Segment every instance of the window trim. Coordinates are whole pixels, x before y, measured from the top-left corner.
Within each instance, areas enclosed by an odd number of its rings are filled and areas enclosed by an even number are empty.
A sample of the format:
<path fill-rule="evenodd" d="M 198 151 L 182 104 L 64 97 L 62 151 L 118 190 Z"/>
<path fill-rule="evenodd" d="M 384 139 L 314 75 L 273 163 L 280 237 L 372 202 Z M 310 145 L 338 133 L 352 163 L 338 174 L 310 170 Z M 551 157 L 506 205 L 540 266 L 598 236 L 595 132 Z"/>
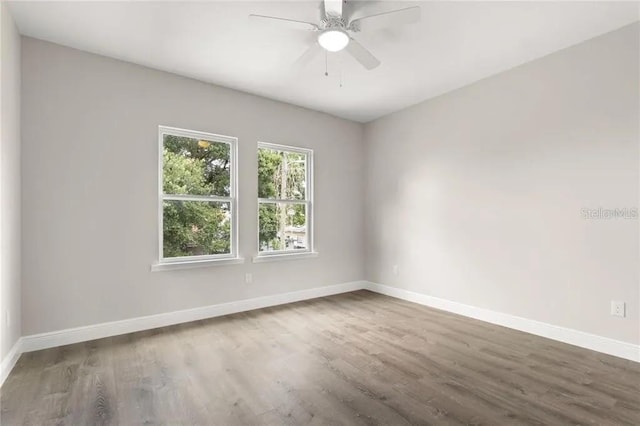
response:
<path fill-rule="evenodd" d="M 259 262 L 266 258 L 272 257 L 280 259 L 295 258 L 297 254 L 301 257 L 317 257 L 314 244 L 314 188 L 313 173 L 314 165 L 313 150 L 308 148 L 296 147 L 287 145 L 258 141 L 257 150 L 261 148 L 298 153 L 306 156 L 306 165 L 305 176 L 306 181 L 305 194 L 305 199 L 300 200 L 286 199 L 288 200 L 279 199 L 257 198 L 256 221 L 257 226 L 256 239 L 257 254 L 253 259 L 254 262 Z M 269 203 L 306 204 L 307 234 L 307 239 L 308 247 L 304 250 L 288 250 L 260 251 L 260 224 L 259 209 L 261 203 Z"/>
<path fill-rule="evenodd" d="M 184 264 L 205 266 L 218 262 L 222 264 L 228 264 L 230 260 L 241 260 L 238 255 L 238 151 L 237 146 L 238 139 L 234 137 L 199 131 L 178 128 L 159 125 L 158 130 L 158 258 L 158 263 L 152 266 L 152 270 L 165 270 L 160 265 L 177 265 Z M 192 195 L 186 194 L 171 194 L 165 195 L 163 189 L 163 157 L 164 135 L 168 135 L 207 140 L 213 142 L 229 144 L 230 150 L 230 192 L 229 197 Z M 230 202 L 231 216 L 231 230 L 230 253 L 224 254 L 173 257 L 165 258 L 163 252 L 164 229 L 163 224 L 163 204 L 164 200 L 175 200 L 213 202 Z"/>

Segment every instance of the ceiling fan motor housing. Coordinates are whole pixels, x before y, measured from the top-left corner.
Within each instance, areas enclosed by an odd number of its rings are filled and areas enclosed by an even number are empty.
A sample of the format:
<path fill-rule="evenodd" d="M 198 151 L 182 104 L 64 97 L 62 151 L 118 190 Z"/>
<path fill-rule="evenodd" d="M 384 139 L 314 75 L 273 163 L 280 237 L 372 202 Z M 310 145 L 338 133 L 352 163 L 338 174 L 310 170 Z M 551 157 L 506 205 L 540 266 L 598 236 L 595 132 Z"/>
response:
<path fill-rule="evenodd" d="M 346 22 L 342 17 L 337 17 L 329 16 L 321 20 L 324 29 L 332 29 L 336 28 L 344 30 L 346 30 L 347 27 Z"/>

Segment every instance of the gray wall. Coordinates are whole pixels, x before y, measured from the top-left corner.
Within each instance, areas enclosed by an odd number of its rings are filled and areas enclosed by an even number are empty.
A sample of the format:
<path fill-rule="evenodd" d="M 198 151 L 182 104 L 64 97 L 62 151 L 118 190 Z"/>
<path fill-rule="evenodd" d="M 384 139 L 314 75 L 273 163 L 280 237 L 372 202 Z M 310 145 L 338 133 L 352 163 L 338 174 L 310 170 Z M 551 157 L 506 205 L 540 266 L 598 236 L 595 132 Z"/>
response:
<path fill-rule="evenodd" d="M 21 226 L 20 163 L 20 58 L 21 41 L 19 34 L 6 5 L 0 3 L 1 25 L 0 115 L 1 119 L 0 130 L 0 273 L 0 360 L 4 358 L 21 335 L 21 249 L 20 230 Z"/>
<path fill-rule="evenodd" d="M 23 254 L 23 331 L 25 335 L 142 316 L 358 280 L 364 278 L 363 238 L 363 129 L 361 125 L 316 112 L 33 39 L 23 37 L 23 117 L 23 244 L 26 249 Z M 149 266 L 157 259 L 157 125 L 166 125 L 239 137 L 240 255 L 248 259 L 246 264 L 152 273 Z M 258 140 L 312 148 L 315 152 L 315 244 L 320 256 L 314 259 L 254 264 L 250 261 L 256 250 L 257 195 L 256 144 Z M 253 272 L 253 284 L 244 284 L 244 272 Z"/>
<path fill-rule="evenodd" d="M 640 343 L 638 220 L 586 220 L 581 217 L 581 208 L 637 208 L 639 187 L 639 24 L 634 24 L 370 123 L 365 128 L 366 147 L 367 275 L 369 280 L 463 303 L 634 343 Z M 627 301 L 628 318 L 611 317 L 609 313 L 611 299 Z"/>

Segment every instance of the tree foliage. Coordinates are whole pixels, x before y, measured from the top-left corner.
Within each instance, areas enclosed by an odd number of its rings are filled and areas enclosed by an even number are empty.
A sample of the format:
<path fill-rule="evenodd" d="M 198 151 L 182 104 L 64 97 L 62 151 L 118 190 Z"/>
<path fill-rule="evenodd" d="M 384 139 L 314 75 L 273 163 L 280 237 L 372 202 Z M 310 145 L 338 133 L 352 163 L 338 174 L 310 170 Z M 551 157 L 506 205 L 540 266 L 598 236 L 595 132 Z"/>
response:
<path fill-rule="evenodd" d="M 273 199 L 274 202 L 259 203 L 259 241 L 261 250 L 278 250 L 291 248 L 293 237 L 306 234 L 306 204 L 277 203 L 279 199 L 304 201 L 306 197 L 306 160 L 303 154 L 260 148 L 258 152 L 258 196 L 263 199 Z M 229 197 L 231 193 L 230 146 L 226 144 L 170 135 L 166 135 L 163 142 L 163 190 L 165 195 L 184 195 Z M 163 203 L 163 253 L 165 258 L 230 253 L 231 247 L 231 215 L 229 202 L 213 201 L 171 200 L 165 199 Z"/>
<path fill-rule="evenodd" d="M 174 182 L 178 185 L 189 179 L 188 175 L 198 175 L 197 179 L 203 179 L 199 181 L 193 181 L 190 183 L 198 183 L 195 187 L 182 189 L 182 192 L 172 192 L 168 191 L 167 185 L 172 185 L 172 181 L 164 179 L 165 193 L 178 194 L 203 195 L 229 196 L 231 192 L 230 183 L 230 146 L 226 144 L 170 135 L 165 135 L 164 142 L 164 151 L 174 154 L 170 159 L 180 158 L 185 161 L 178 160 L 176 166 L 185 168 L 174 170 L 171 176 L 178 179 Z M 164 172 L 174 164 L 165 162 Z M 180 173 L 187 173 L 186 177 Z M 181 190 L 180 186 L 176 190 Z"/>
<path fill-rule="evenodd" d="M 230 152 L 228 144 L 202 141 L 196 139 L 166 135 L 164 140 L 163 159 L 163 190 L 165 194 L 178 195 L 207 195 L 230 196 Z M 163 204 L 163 257 L 173 257 L 230 253 L 230 226 L 230 203 L 224 202 L 165 200 Z"/>
<path fill-rule="evenodd" d="M 305 200 L 306 188 L 306 167 L 305 156 L 300 154 L 263 148 L 259 148 L 258 153 L 258 197 L 264 199 Z M 286 248 L 285 231 L 288 227 L 295 227 L 302 228 L 306 226 L 306 204 L 292 204 L 278 203 L 274 201 L 274 203 L 260 203 L 259 210 L 259 242 L 261 250 L 280 250 Z"/>

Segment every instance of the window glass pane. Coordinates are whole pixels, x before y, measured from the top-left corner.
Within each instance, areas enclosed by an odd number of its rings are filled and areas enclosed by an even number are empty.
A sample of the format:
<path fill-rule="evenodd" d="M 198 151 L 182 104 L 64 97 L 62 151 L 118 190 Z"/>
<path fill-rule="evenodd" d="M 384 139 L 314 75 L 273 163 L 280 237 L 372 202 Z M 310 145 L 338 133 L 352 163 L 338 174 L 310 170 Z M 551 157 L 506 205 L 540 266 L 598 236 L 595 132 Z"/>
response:
<path fill-rule="evenodd" d="M 263 198 L 297 200 L 306 200 L 306 155 L 298 153 L 277 150 L 266 148 L 258 148 L 258 197 Z"/>
<path fill-rule="evenodd" d="M 265 252 L 279 250 L 305 250 L 308 248 L 307 227 L 307 215 L 305 203 L 296 204 L 263 202 L 259 204 L 259 248 L 261 252 Z"/>
<path fill-rule="evenodd" d="M 163 200 L 163 257 L 168 258 L 172 257 L 229 254 L 231 250 L 231 214 L 229 202 L 212 202 Z"/>
<path fill-rule="evenodd" d="M 230 184 L 231 173 L 230 148 L 230 144 L 199 139 L 169 135 L 165 134 L 163 138 L 163 190 L 165 194 L 213 195 L 218 196 L 230 196 L 231 191 Z"/>

